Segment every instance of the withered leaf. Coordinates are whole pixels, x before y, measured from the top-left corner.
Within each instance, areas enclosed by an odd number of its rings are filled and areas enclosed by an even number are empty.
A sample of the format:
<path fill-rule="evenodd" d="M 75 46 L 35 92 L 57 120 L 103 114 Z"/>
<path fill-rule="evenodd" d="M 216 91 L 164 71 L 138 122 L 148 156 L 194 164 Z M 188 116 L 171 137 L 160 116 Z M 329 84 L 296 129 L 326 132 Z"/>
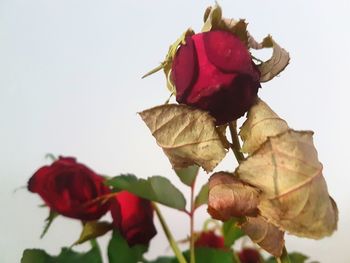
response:
<path fill-rule="evenodd" d="M 265 37 L 260 45 L 257 45 L 255 40 L 249 35 L 249 40 L 251 47 L 256 49 L 265 48 L 273 48 L 273 52 L 270 59 L 258 65 L 258 67 L 261 73 L 260 82 L 266 82 L 272 79 L 285 69 L 288 64 L 289 64 L 290 58 L 289 54 L 286 50 L 281 47 L 273 40 L 271 36 Z"/>
<path fill-rule="evenodd" d="M 252 241 L 256 243 L 260 246 L 265 250 L 276 257 L 280 257 L 281 256 L 285 241 L 284 240 L 284 232 L 280 230 L 272 224 L 267 222 L 263 217 L 259 216 L 255 217 L 247 217 L 245 221 L 241 226 L 246 235 L 250 237 Z"/>
<path fill-rule="evenodd" d="M 147 73 L 143 76 L 141 77 L 143 78 L 147 77 L 157 72 L 162 69 L 166 75 L 167 85 L 168 90 L 173 94 L 176 95 L 176 90 L 174 85 L 171 79 L 171 73 L 172 63 L 175 56 L 178 48 L 186 43 L 185 41 L 186 37 L 194 34 L 194 31 L 190 28 L 189 28 L 171 45 L 170 46 L 167 54 L 164 61 L 158 66 Z"/>
<path fill-rule="evenodd" d="M 243 143 L 241 151 L 245 153 L 251 154 L 255 151 L 266 141 L 269 136 L 274 136 L 284 132 L 289 129 L 288 125 L 285 120 L 281 119 L 265 102 L 260 99 L 258 99 L 256 104 L 252 106 L 248 112 L 247 119 L 243 124 L 240 130 L 240 135 L 242 139 Z"/>
<path fill-rule="evenodd" d="M 74 245 L 81 244 L 87 241 L 101 236 L 105 234 L 113 228 L 112 224 L 108 222 L 100 221 L 102 222 L 94 221 L 89 221 L 84 224 L 83 229 L 79 238 L 74 244 Z"/>
<path fill-rule="evenodd" d="M 222 9 L 217 3 L 215 6 L 207 8 L 204 15 L 204 20 L 205 22 L 202 28 L 201 32 L 206 32 L 214 30 L 224 30 L 230 32 L 236 36 L 244 43 L 247 45 L 248 41 L 247 23 L 242 19 L 239 20 L 223 18 L 222 15 Z"/>
<path fill-rule="evenodd" d="M 181 169 L 195 164 L 201 166 L 205 171 L 209 172 L 213 170 L 216 166 L 226 155 L 226 151 L 215 126 L 215 120 L 208 113 L 185 105 L 172 104 L 168 104 L 155 107 L 141 112 L 140 115 L 156 139 L 158 145 L 162 147 L 165 153 L 169 159 L 174 169 Z"/>
<path fill-rule="evenodd" d="M 226 221 L 233 217 L 252 216 L 257 215 L 257 208 L 259 201 L 259 191 L 255 188 L 241 181 L 230 173 L 224 172 L 217 172 L 212 175 L 209 181 L 208 211 L 213 218 L 219 220 Z"/>
<path fill-rule="evenodd" d="M 329 197 L 326 183 L 322 173 L 322 164 L 318 161 L 317 152 L 313 144 L 312 132 L 288 130 L 288 131 L 277 136 L 271 137 L 252 155 L 238 167 L 237 172 L 240 179 L 262 190 L 262 196 L 261 201 L 258 207 L 262 215 L 272 223 L 280 228 L 293 234 L 299 236 L 318 239 L 332 234 L 337 226 L 338 213 L 335 202 Z"/>

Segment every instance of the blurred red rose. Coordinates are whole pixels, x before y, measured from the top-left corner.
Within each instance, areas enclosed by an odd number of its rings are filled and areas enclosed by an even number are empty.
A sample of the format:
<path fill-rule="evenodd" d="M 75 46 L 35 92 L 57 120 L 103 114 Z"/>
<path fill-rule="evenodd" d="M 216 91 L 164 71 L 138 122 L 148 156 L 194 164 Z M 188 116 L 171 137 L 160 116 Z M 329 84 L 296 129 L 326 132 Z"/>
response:
<path fill-rule="evenodd" d="M 195 242 L 195 247 L 207 247 L 219 249 L 224 249 L 225 247 L 224 242 L 224 238 L 221 236 L 216 235 L 214 231 L 203 231 L 205 232 L 201 232 L 199 236 Z"/>
<path fill-rule="evenodd" d="M 261 258 L 259 253 L 256 249 L 250 248 L 244 248 L 243 250 L 238 253 L 239 258 L 241 263 L 259 263 L 261 262 Z"/>
<path fill-rule="evenodd" d="M 253 61 L 248 50 L 238 37 L 229 32 L 217 30 L 188 36 L 185 39 L 186 43 L 179 48 L 172 64 L 172 74 L 171 76 L 176 88 L 176 98 L 178 102 L 192 106 L 209 112 L 216 119 L 217 125 L 223 124 L 237 119 L 243 115 L 255 102 L 260 85 L 259 81 L 260 73 Z"/>
<path fill-rule="evenodd" d="M 95 199 L 110 192 L 109 188 L 103 184 L 104 178 L 100 176 L 84 165 L 76 162 L 75 158 L 67 157 L 61 157 L 49 166 L 43 166 L 31 177 L 28 183 L 28 191 L 39 194 L 46 204 L 50 208 L 58 213 L 68 217 L 87 221 L 90 220 L 97 220 L 109 210 L 109 203 L 91 202 Z"/>
<path fill-rule="evenodd" d="M 138 244 L 148 244 L 151 239 L 155 236 L 157 232 L 153 220 L 153 208 L 150 201 L 146 200 L 126 191 L 120 191 L 111 202 L 111 211 L 113 222 L 115 226 L 123 236 L 126 240 L 130 246 Z"/>

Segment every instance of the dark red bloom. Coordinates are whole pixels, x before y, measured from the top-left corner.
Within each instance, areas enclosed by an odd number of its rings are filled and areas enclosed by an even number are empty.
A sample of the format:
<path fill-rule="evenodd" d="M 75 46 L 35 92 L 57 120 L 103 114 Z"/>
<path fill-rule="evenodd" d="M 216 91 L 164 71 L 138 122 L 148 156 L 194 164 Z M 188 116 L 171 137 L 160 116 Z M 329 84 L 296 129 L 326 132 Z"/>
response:
<path fill-rule="evenodd" d="M 259 263 L 261 262 L 261 258 L 259 253 L 256 249 L 250 248 L 244 248 L 243 250 L 238 253 L 239 258 L 241 263 Z"/>
<path fill-rule="evenodd" d="M 199 236 L 195 242 L 195 247 L 206 247 L 220 249 L 224 249 L 225 247 L 224 242 L 224 238 L 221 236 L 216 235 L 214 231 L 204 231 L 206 232 L 201 232 Z"/>
<path fill-rule="evenodd" d="M 126 191 L 120 191 L 111 202 L 111 211 L 113 222 L 115 226 L 123 236 L 126 240 L 130 246 L 138 244 L 148 244 L 151 239 L 155 236 L 157 232 L 153 220 L 153 208 L 150 201 L 146 200 Z"/>
<path fill-rule="evenodd" d="M 260 73 L 253 61 L 245 45 L 234 35 L 225 31 L 212 31 L 189 36 L 185 39 L 186 43 L 179 48 L 173 62 L 172 69 L 172 79 L 176 88 L 176 98 L 178 102 L 192 106 L 209 112 L 215 118 L 218 125 L 232 121 L 242 116 L 255 102 L 260 85 L 259 81 Z"/>
<path fill-rule="evenodd" d="M 38 193 L 48 206 L 56 212 L 65 216 L 82 220 L 97 220 L 109 210 L 109 203 L 102 204 L 98 202 L 90 202 L 93 200 L 110 192 L 109 188 L 103 184 L 104 178 L 100 176 L 84 165 L 76 162 L 75 158 L 61 157 L 49 166 L 43 166 L 31 177 L 28 183 L 28 190 L 34 193 Z"/>

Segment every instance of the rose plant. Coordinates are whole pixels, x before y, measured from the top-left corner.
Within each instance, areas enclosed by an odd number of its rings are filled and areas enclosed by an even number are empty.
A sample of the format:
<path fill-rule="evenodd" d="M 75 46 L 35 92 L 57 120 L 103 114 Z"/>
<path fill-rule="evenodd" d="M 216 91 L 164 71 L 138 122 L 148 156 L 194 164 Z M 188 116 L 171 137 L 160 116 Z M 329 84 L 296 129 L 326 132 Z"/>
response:
<path fill-rule="evenodd" d="M 39 249 L 28 249 L 23 252 L 22 263 L 53 262 L 86 262 L 101 263 L 102 259 L 96 238 L 113 231 L 107 250 L 109 263 L 195 263 L 211 263 L 306 262 L 307 257 L 299 253 L 287 253 L 284 237 L 286 232 L 293 235 L 316 239 L 331 235 L 337 228 L 338 213 L 335 201 L 330 197 L 312 136 L 314 132 L 292 130 L 257 94 L 262 82 L 268 82 L 283 71 L 289 62 L 289 54 L 268 35 L 260 44 L 249 34 L 245 20 L 224 19 L 219 5 L 206 9 L 202 31 L 197 34 L 190 28 L 173 44 L 161 65 L 148 73 L 144 77 L 163 69 L 171 97 L 166 103 L 140 112 L 140 116 L 150 130 L 158 145 L 162 148 L 180 181 L 190 188 L 191 194 L 187 210 L 185 196 L 168 179 L 161 176 L 153 176 L 143 180 L 129 173 L 111 177 L 103 177 L 70 157 L 59 157 L 51 165 L 42 167 L 29 179 L 28 189 L 41 197 L 50 211 L 43 234 L 47 231 L 54 218 L 60 215 L 82 221 L 82 231 L 74 246 L 90 240 L 92 249 L 84 253 L 78 253 L 70 248 L 63 248 L 59 256 L 51 256 Z M 188 239 L 189 248 L 182 252 L 158 206 L 160 205 L 171 207 L 188 216 L 190 220 Z M 162 256 L 152 261 L 143 256 L 157 232 L 153 218 L 158 220 L 172 248 L 174 256 Z M 195 231 L 194 219 L 196 210 L 205 204 L 210 217 L 199 232 Z M 213 171 L 230 150 L 235 156 L 239 165 L 224 171 Z M 252 55 L 253 50 L 272 47 L 272 57 L 266 61 L 261 61 Z M 211 175 L 195 197 L 196 179 L 201 169 Z M 236 249 L 238 239 L 251 240 L 249 246 Z M 238 134 L 236 120 L 248 113 Z M 110 210 L 112 220 L 103 222 L 100 218 Z M 168 103 L 174 94 L 178 103 Z M 208 222 L 214 222 L 214 227 L 208 228 Z"/>

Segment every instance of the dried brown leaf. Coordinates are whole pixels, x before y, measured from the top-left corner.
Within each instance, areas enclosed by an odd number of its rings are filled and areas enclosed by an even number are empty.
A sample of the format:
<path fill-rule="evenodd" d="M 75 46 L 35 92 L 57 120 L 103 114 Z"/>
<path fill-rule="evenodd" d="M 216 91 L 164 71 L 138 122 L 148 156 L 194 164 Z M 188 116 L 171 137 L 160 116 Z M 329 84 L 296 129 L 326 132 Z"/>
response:
<path fill-rule="evenodd" d="M 226 155 L 226 151 L 215 126 L 215 120 L 208 113 L 185 105 L 172 104 L 168 104 L 155 107 L 141 112 L 140 115 L 151 131 L 159 146 L 161 146 L 169 159 L 174 169 L 181 169 L 195 164 L 201 166 L 208 172 L 212 171 L 216 166 Z"/>
<path fill-rule="evenodd" d="M 289 64 L 290 58 L 289 54 L 286 50 L 281 47 L 273 40 L 271 36 L 266 37 L 261 44 L 257 44 L 257 42 L 250 36 L 247 38 L 249 39 L 248 43 L 250 43 L 250 47 L 257 49 L 264 48 L 273 48 L 273 52 L 270 59 L 258 65 L 258 67 L 261 73 L 260 82 L 266 82 L 272 79 L 285 69 L 288 64 Z"/>
<path fill-rule="evenodd" d="M 158 66 L 147 73 L 141 78 L 143 78 L 147 77 L 157 72 L 162 69 L 163 69 L 164 72 L 166 76 L 167 86 L 168 90 L 173 94 L 176 95 L 176 90 L 171 78 L 171 73 L 172 63 L 175 56 L 178 48 L 186 43 L 185 40 L 187 36 L 190 36 L 194 34 L 194 31 L 190 28 L 189 28 L 171 45 L 170 46 L 167 54 L 164 61 Z"/>
<path fill-rule="evenodd" d="M 240 135 L 242 139 L 243 143 L 241 151 L 245 153 L 251 154 L 255 151 L 266 141 L 269 136 L 274 136 L 284 132 L 289 129 L 288 124 L 275 113 L 265 102 L 260 99 L 258 99 L 256 104 L 251 107 L 248 113 L 247 119 L 243 124 L 240 130 Z"/>
<path fill-rule="evenodd" d="M 322 174 L 322 164 L 318 161 L 317 152 L 313 144 L 312 136 L 312 132 L 288 130 L 288 131 L 277 136 L 271 137 L 252 155 L 238 167 L 237 172 L 240 179 L 262 190 L 262 200 L 258 206 L 262 216 L 268 219 L 272 223 L 280 228 L 293 234 L 299 236 L 318 239 L 332 234 L 337 226 L 338 213 L 335 202 L 329 197 L 326 183 Z"/>
<path fill-rule="evenodd" d="M 255 188 L 241 181 L 231 173 L 223 172 L 217 172 L 212 175 L 209 181 L 209 187 L 208 210 L 209 214 L 215 219 L 226 221 L 233 217 L 252 216 L 257 215 L 257 206 L 259 202 L 259 191 Z"/>
<path fill-rule="evenodd" d="M 251 240 L 261 246 L 262 248 L 276 257 L 280 257 L 281 256 L 285 241 L 284 240 L 284 232 L 280 230 L 272 224 L 267 222 L 263 217 L 259 216 L 257 217 L 247 217 L 245 222 L 241 226 L 242 230 L 251 238 Z"/>
<path fill-rule="evenodd" d="M 229 32 L 237 36 L 241 41 L 247 45 L 248 41 L 247 23 L 242 19 L 239 20 L 223 18 L 222 15 L 222 9 L 217 3 L 215 6 L 207 8 L 204 14 L 204 24 L 201 31 L 206 32 L 214 30 L 224 30 Z"/>

